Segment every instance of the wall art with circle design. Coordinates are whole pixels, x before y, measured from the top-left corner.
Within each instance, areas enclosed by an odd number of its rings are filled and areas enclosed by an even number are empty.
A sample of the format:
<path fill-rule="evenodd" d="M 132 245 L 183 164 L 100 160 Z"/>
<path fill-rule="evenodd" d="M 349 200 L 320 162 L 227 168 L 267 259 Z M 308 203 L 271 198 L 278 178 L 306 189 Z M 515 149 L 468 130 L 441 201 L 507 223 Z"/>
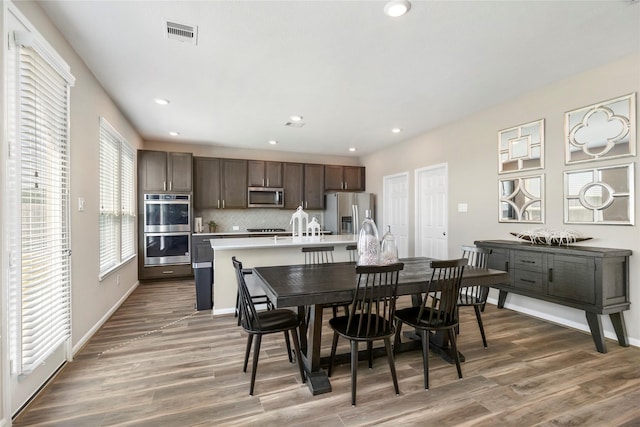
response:
<path fill-rule="evenodd" d="M 564 172 L 565 193 L 564 198 L 564 223 L 594 224 L 634 225 L 634 163 L 629 164 L 571 171 Z"/>
<path fill-rule="evenodd" d="M 634 156 L 636 152 L 636 132 L 635 123 L 636 93 L 624 96 L 595 104 L 565 113 L 565 164 L 593 161 L 628 156 Z"/>

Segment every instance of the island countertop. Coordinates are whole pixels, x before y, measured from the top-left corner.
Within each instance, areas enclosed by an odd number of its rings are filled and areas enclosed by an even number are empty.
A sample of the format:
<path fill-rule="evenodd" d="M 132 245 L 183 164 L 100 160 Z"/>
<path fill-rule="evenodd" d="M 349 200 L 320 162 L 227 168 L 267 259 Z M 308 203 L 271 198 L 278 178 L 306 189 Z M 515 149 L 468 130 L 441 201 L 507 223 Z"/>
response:
<path fill-rule="evenodd" d="M 301 250 L 302 247 L 327 245 L 334 246 L 333 257 L 335 262 L 349 261 L 351 255 L 346 246 L 355 244 L 358 236 L 351 234 L 347 235 L 327 235 L 323 237 L 313 239 L 306 237 L 293 239 L 291 236 L 234 238 L 209 239 L 214 252 L 213 261 L 213 274 L 214 278 L 213 291 L 214 315 L 230 314 L 234 312 L 237 292 L 237 281 L 232 262 L 234 256 L 243 263 L 243 268 L 251 268 L 259 266 L 291 265 L 304 264 L 304 254 Z M 254 283 L 257 278 L 253 275 L 249 275 L 246 280 L 251 292 L 263 293 L 258 283 Z"/>
<path fill-rule="evenodd" d="M 358 237 L 352 233 L 345 235 L 328 235 L 317 238 L 304 237 L 300 238 L 293 238 L 291 235 L 287 236 L 263 237 L 236 238 L 214 239 L 210 240 L 214 252 L 241 249 L 259 249 L 285 247 L 320 246 L 329 245 L 343 245 L 356 243 Z"/>

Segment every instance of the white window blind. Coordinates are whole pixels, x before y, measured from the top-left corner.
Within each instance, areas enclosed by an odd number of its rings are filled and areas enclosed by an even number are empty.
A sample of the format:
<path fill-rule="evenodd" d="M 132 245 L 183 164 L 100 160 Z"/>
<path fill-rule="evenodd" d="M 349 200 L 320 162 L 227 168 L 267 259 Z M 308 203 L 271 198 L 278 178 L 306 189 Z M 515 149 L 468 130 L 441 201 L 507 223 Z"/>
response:
<path fill-rule="evenodd" d="M 9 297 L 9 325 L 12 372 L 27 375 L 41 364 L 50 354 L 70 337 L 71 319 L 70 307 L 71 293 L 69 207 L 69 146 L 68 131 L 69 89 L 74 77 L 60 72 L 60 64 L 51 64 L 52 55 L 43 54 L 43 44 L 21 44 L 17 49 L 15 74 L 10 79 L 15 82 L 16 92 L 15 106 L 11 106 L 17 124 L 11 138 L 15 137 L 8 167 L 8 177 L 11 206 L 11 211 L 16 213 L 15 229 L 10 240 Z M 19 33 L 15 33 L 15 40 L 19 42 Z"/>
<path fill-rule="evenodd" d="M 133 151 L 127 142 L 102 116 L 100 122 L 100 269 L 100 276 L 102 277 L 135 255 L 135 204 L 134 181 L 134 156 Z"/>

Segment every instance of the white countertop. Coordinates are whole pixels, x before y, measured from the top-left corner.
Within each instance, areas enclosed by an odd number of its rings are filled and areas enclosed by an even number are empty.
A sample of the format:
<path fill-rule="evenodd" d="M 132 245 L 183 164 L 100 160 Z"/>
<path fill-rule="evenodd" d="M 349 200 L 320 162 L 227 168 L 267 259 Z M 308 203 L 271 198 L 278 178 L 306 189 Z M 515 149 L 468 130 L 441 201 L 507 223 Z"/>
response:
<path fill-rule="evenodd" d="M 211 246 L 214 251 L 221 251 L 235 249 L 256 249 L 265 248 L 288 247 L 317 246 L 336 244 L 334 245 L 347 244 L 352 244 L 357 242 L 357 236 L 352 234 L 346 235 L 333 235 L 323 236 L 319 239 L 312 239 L 307 237 L 297 238 L 294 240 L 291 236 L 261 237 L 239 238 L 211 239 Z"/>

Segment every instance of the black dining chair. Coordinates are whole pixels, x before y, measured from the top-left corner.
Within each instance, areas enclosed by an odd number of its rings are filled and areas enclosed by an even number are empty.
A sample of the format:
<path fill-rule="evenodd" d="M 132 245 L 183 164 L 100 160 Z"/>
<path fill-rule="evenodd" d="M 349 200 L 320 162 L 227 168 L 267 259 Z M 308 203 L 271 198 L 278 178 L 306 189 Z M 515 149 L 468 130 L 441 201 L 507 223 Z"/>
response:
<path fill-rule="evenodd" d="M 487 286 L 475 285 L 472 284 L 467 286 L 461 287 L 458 302 L 458 307 L 473 307 L 483 342 L 484 348 L 488 348 L 486 337 L 481 315 L 487 300 L 489 289 Z M 487 269 L 489 255 L 493 252 L 488 248 L 481 248 L 474 246 L 466 245 L 462 245 L 462 257 L 467 259 L 468 265 L 473 267 Z M 456 330 L 459 334 L 459 326 Z"/>
<path fill-rule="evenodd" d="M 349 257 L 349 261 L 352 262 L 356 262 L 357 260 L 358 255 L 357 254 L 357 245 L 355 244 L 350 244 L 352 245 L 347 245 L 345 249 L 348 251 Z"/>
<path fill-rule="evenodd" d="M 462 379 L 462 374 L 459 355 L 457 350 L 455 329 L 458 325 L 457 304 L 463 270 L 468 261 L 464 258 L 455 260 L 431 261 L 432 273 L 423 297 L 421 305 L 397 310 L 395 314 L 396 325 L 395 340 L 396 347 L 400 342 L 402 325 L 405 323 L 421 333 L 425 390 L 429 389 L 429 337 L 431 331 L 446 332 L 450 342 L 458 373 L 458 377 Z"/>
<path fill-rule="evenodd" d="M 265 294 L 252 294 L 251 297 L 254 305 L 264 305 L 267 310 L 270 310 L 274 308 L 273 304 Z M 235 311 L 234 316 L 238 318 L 237 325 L 240 326 L 241 324 L 240 296 L 240 291 L 238 288 L 237 293 Z M 246 275 L 249 274 L 253 274 L 253 271 L 250 269 L 243 269 L 243 273 Z"/>
<path fill-rule="evenodd" d="M 333 254 L 334 250 L 334 246 L 326 245 L 328 246 L 316 246 L 302 247 L 301 251 L 304 255 L 306 265 L 313 265 L 330 263 L 334 262 Z"/>
<path fill-rule="evenodd" d="M 356 266 L 357 279 L 353 298 L 348 315 L 336 317 L 329 320 L 329 324 L 334 331 L 328 376 L 331 376 L 339 336 L 350 340 L 351 354 L 351 394 L 352 406 L 356 405 L 356 386 L 359 342 L 366 342 L 369 356 L 369 367 L 372 368 L 372 343 L 377 340 L 383 340 L 385 345 L 389 365 L 396 394 L 399 395 L 399 391 L 391 342 L 391 337 L 395 334 L 394 317 L 396 305 L 399 272 L 405 265 L 401 263 L 376 266 Z"/>
<path fill-rule="evenodd" d="M 232 260 L 236 273 L 240 297 L 241 325 L 248 336 L 243 368 L 243 372 L 246 372 L 250 350 L 255 335 L 255 343 L 253 351 L 253 357 L 250 390 L 249 394 L 253 395 L 262 335 L 284 332 L 289 361 L 292 362 L 289 344 L 289 332 L 292 336 L 295 352 L 295 360 L 298 365 L 302 381 L 306 383 L 306 377 L 303 370 L 298 334 L 301 322 L 299 316 L 291 310 L 285 309 L 275 309 L 264 311 L 257 311 L 245 281 L 245 274 L 241 263 L 233 256 Z"/>

